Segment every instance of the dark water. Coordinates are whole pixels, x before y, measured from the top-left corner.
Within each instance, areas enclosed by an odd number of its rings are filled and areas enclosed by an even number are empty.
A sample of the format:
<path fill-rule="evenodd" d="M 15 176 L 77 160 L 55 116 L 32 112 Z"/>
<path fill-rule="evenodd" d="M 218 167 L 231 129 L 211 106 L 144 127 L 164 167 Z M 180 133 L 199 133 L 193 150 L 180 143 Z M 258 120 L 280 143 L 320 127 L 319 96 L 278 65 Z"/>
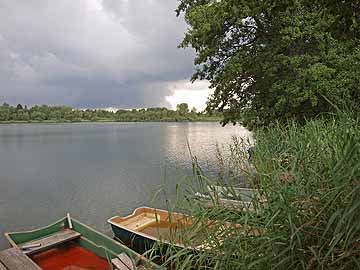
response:
<path fill-rule="evenodd" d="M 176 169 L 177 175 L 187 174 L 191 166 L 187 145 L 187 139 L 193 153 L 203 162 L 214 160 L 216 142 L 225 143 L 230 141 L 233 135 L 248 136 L 248 132 L 244 128 L 230 126 L 223 128 L 217 123 L 91 123 L 87 124 L 41 125 L 0 125 L 0 249 L 8 246 L 2 234 L 6 231 L 28 230 L 48 224 L 69 212 L 73 216 L 103 232 L 110 234 L 110 228 L 105 221 L 110 217 L 117 214 L 127 214 L 137 207 L 151 204 L 152 196 L 162 184 L 165 167 L 169 173 Z M 177 178 L 169 179 L 173 184 Z"/>

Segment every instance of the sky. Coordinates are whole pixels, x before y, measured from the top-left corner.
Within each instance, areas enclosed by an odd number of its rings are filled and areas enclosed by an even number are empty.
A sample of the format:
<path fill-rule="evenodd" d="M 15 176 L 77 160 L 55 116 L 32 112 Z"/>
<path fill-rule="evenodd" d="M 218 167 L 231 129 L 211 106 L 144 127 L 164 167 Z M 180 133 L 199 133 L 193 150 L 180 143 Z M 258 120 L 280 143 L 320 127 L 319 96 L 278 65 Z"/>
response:
<path fill-rule="evenodd" d="M 56 1 L 42 0 L 0 0 L 0 103 L 21 104 L 32 105 L 36 104 L 67 105 L 79 108 L 136 108 L 166 106 L 174 109 L 179 102 L 186 102 L 200 110 L 204 109 L 209 91 L 207 82 L 199 82 L 192 84 L 188 81 L 194 70 L 193 62 L 194 54 L 191 49 L 182 49 L 176 48 L 182 39 L 187 28 L 183 18 L 177 17 L 174 11 L 177 5 L 177 0 L 60 0 Z"/>

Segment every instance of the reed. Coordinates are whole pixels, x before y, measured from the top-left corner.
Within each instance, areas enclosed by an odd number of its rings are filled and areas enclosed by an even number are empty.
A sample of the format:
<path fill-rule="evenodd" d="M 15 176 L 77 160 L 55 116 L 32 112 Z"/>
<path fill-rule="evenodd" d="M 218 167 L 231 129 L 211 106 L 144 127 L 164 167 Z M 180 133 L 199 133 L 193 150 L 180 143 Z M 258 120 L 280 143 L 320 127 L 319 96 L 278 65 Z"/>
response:
<path fill-rule="evenodd" d="M 253 158 L 250 164 L 242 143 L 236 138 L 230 147 L 230 155 L 221 157 L 221 179 L 213 179 L 205 174 L 193 156 L 193 175 L 183 182 L 181 191 L 184 196 L 177 196 L 176 201 L 169 202 L 169 208 L 188 213 L 195 219 L 190 233 L 183 232 L 183 242 L 190 246 L 198 234 L 206 236 L 206 244 L 200 252 L 193 252 L 189 250 L 167 249 L 165 265 L 181 269 L 360 269 L 360 127 L 359 118 L 348 113 L 339 113 L 325 119 L 310 120 L 303 125 L 292 122 L 285 125 L 276 125 L 271 128 L 257 130 L 254 135 L 256 145 Z M 207 208 L 194 196 L 195 192 L 206 192 L 213 183 L 221 183 L 231 194 L 240 174 L 246 176 L 248 186 L 261 189 L 261 198 L 267 199 L 265 204 L 259 197 L 254 197 L 253 202 L 256 211 L 236 211 L 227 209 L 218 204 L 215 192 L 208 193 L 215 207 Z M 229 223 L 242 224 L 242 227 L 224 226 Z"/>

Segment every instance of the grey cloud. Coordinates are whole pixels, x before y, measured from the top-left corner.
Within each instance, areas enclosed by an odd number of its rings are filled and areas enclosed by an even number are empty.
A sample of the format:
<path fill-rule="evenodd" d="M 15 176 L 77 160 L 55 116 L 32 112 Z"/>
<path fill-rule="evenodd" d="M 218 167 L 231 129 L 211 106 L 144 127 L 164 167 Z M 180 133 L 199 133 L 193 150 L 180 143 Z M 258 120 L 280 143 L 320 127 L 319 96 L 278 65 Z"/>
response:
<path fill-rule="evenodd" d="M 58 1 L 36 0 L 0 0 L 0 102 L 23 103 L 31 105 L 37 103 L 66 104 L 78 107 L 101 107 L 106 106 L 125 107 L 166 106 L 165 96 L 169 95 L 168 82 L 187 79 L 192 73 L 192 52 L 178 49 L 177 46 L 181 39 L 186 28 L 182 19 L 175 17 L 176 0 L 68 0 Z"/>

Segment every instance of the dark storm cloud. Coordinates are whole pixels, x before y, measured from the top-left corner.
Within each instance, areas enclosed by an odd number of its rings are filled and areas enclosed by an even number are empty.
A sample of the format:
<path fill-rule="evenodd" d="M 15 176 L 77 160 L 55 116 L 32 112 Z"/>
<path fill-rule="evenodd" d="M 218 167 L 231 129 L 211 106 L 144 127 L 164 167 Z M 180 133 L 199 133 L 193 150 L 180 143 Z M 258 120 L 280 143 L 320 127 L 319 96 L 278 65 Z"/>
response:
<path fill-rule="evenodd" d="M 57 1 L 36 0 L 0 0 L 0 102 L 35 104 L 37 103 L 66 104 L 78 107 L 102 107 L 106 106 L 127 107 L 159 106 L 166 104 L 164 97 L 170 94 L 169 82 L 188 79 L 192 72 L 192 52 L 177 49 L 186 27 L 182 19 L 175 17 L 176 0 L 70 0 Z"/>

